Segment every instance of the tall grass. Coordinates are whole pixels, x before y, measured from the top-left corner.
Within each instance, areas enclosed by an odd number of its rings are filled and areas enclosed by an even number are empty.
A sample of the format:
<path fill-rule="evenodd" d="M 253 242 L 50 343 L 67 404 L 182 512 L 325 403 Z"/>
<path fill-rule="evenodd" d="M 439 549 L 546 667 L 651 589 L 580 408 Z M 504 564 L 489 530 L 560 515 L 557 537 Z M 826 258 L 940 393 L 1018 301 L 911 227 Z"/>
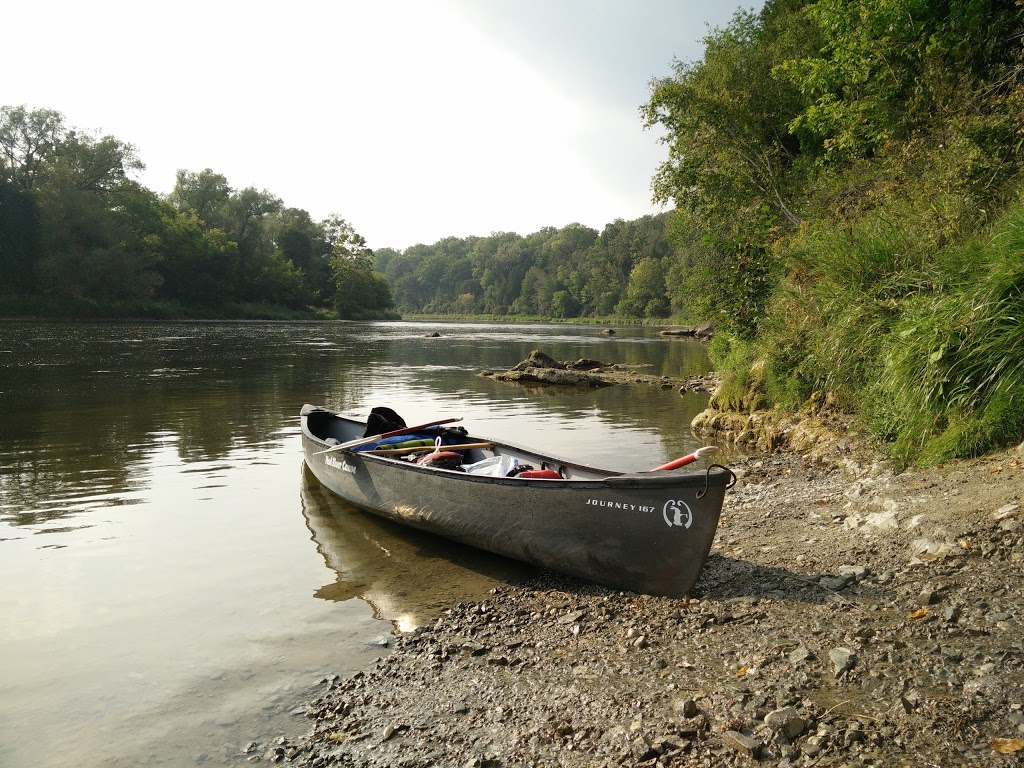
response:
<path fill-rule="evenodd" d="M 1024 208 L 1017 207 L 998 223 L 990 235 L 948 250 L 942 256 L 944 290 L 907 302 L 885 350 L 881 374 L 871 387 L 873 408 L 869 413 L 875 429 L 891 438 L 896 455 L 929 463 L 953 456 L 971 456 L 1024 438 Z"/>
<path fill-rule="evenodd" d="M 971 456 L 1024 439 L 1024 205 L 1019 204 L 981 235 L 965 236 L 961 230 L 965 217 L 956 200 L 938 209 L 933 201 L 925 211 L 903 206 L 898 214 L 870 214 L 851 224 L 824 224 L 803 233 L 790 244 L 788 278 L 777 291 L 753 343 L 720 340 L 711 352 L 725 375 L 720 401 L 795 409 L 808 399 L 828 400 L 862 416 L 879 440 L 903 461 L 933 462 L 956 456 Z"/>

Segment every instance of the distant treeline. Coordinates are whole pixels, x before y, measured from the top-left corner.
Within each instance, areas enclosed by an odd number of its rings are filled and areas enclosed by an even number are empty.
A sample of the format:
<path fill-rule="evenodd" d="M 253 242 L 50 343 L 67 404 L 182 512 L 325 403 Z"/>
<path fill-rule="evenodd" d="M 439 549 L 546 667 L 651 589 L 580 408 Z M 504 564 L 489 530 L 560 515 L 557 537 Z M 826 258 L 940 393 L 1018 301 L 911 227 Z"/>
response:
<path fill-rule="evenodd" d="M 66 314 L 148 314 L 173 309 L 191 316 L 237 316 L 270 311 L 328 312 L 344 318 L 378 318 L 394 316 L 392 299 L 386 281 L 372 269 L 372 253 L 350 224 L 336 215 L 316 223 L 305 210 L 285 207 L 282 200 L 265 190 L 232 188 L 225 177 L 208 169 L 197 173 L 179 170 L 173 192 L 165 198 L 131 180 L 130 173 L 144 167 L 133 146 L 110 136 L 99 137 L 67 128 L 63 115 L 55 110 L 0 106 L 0 307 L 10 312 L 67 308 Z"/>
<path fill-rule="evenodd" d="M 513 233 L 498 233 L 485 237 L 447 238 L 431 245 L 417 245 L 400 252 L 388 248 L 375 251 L 375 264 L 389 282 L 397 308 L 403 313 L 505 315 L 569 318 L 586 317 L 661 318 L 686 312 L 672 288 L 683 283 L 666 231 L 668 213 L 630 221 L 616 220 L 599 231 L 579 224 L 546 228 L 526 236 Z"/>
<path fill-rule="evenodd" d="M 162 197 L 132 180 L 131 173 L 144 167 L 133 146 L 111 136 L 99 137 L 67 128 L 63 115 L 55 110 L 0 106 L 0 311 L 54 314 L 158 314 L 170 308 L 184 316 L 264 316 L 272 310 L 327 313 L 352 320 L 397 317 L 398 313 L 525 315 L 565 318 L 607 316 L 660 318 L 687 312 L 673 286 L 685 283 L 666 233 L 667 214 L 611 223 L 601 232 L 575 223 L 526 235 L 502 233 L 416 245 L 400 253 L 387 247 L 373 252 L 349 223 L 338 216 L 315 222 L 305 210 L 290 208 L 267 190 L 232 188 L 225 177 L 209 169 L 198 172 L 178 171 L 173 192 Z"/>

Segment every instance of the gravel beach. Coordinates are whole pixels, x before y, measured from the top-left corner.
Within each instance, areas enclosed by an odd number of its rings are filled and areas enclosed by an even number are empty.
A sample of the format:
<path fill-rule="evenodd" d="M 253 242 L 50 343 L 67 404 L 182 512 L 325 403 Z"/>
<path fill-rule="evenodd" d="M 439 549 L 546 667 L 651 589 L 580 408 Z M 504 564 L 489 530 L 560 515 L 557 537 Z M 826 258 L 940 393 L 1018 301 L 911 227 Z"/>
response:
<path fill-rule="evenodd" d="M 547 573 L 529 584 L 498 589 L 484 602 L 454 605 L 432 626 L 392 637 L 388 654 L 355 676 L 325 679 L 306 711 L 309 733 L 249 747 L 250 760 L 306 766 L 815 766 L 990 766 L 1024 764 L 1024 560 L 1023 447 L 979 459 L 896 473 L 880 464 L 859 468 L 816 465 L 790 453 L 747 458 L 732 465 L 741 481 L 728 495 L 713 552 L 692 596 L 681 600 L 616 592 Z"/>

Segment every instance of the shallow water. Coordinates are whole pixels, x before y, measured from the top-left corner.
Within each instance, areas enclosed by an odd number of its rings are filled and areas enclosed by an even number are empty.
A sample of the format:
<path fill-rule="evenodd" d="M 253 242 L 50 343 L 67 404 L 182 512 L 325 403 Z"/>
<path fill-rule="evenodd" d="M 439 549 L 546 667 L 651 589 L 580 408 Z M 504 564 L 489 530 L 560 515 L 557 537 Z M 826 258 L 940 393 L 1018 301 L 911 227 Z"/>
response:
<path fill-rule="evenodd" d="M 88 324 L 0 322 L 0 600 L 0 766 L 246 765 L 245 744 L 308 730 L 299 708 L 323 676 L 356 670 L 386 651 L 378 642 L 392 631 L 431 622 L 443 607 L 529 575 L 529 567 L 375 520 L 325 493 L 302 466 L 297 413 L 307 401 L 363 418 L 375 405 L 389 405 L 411 424 L 457 415 L 472 432 L 537 447 L 569 459 L 626 470 L 646 470 L 696 447 L 687 425 L 707 398 L 642 385 L 585 391 L 520 387 L 477 377 L 481 369 L 510 367 L 538 347 L 558 359 L 590 358 L 642 366 L 648 372 L 678 375 L 706 372 L 705 349 L 640 328 L 621 328 L 611 337 L 596 328 L 554 325 L 283 323 Z"/>

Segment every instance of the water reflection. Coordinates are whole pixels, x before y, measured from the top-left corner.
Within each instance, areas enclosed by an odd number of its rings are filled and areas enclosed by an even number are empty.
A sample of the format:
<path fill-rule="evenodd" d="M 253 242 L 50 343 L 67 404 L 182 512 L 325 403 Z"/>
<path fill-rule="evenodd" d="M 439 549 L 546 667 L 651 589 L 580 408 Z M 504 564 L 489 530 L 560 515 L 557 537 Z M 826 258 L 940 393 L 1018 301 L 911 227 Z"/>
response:
<path fill-rule="evenodd" d="M 469 595 L 483 595 L 492 587 L 521 582 L 537 571 L 531 566 L 449 541 L 443 538 L 397 525 L 359 510 L 325 490 L 304 466 L 301 490 L 302 511 L 318 551 L 329 568 L 337 574 L 337 580 L 316 590 L 314 597 L 341 602 L 359 597 L 373 607 L 375 617 L 392 622 L 402 632 L 430 623 L 445 609 Z"/>
<path fill-rule="evenodd" d="M 595 327 L 501 326 L 490 324 L 219 323 L 115 324 L 91 323 L 5 323 L 0 326 L 0 388 L 8 407 L 0 424 L 0 518 L 15 526 L 39 525 L 107 506 L 132 504 L 143 498 L 146 455 L 157 445 L 173 444 L 183 463 L 215 461 L 244 446 L 271 445 L 297 428 L 297 411 L 304 401 L 318 402 L 361 417 L 374 405 L 387 404 L 420 421 L 454 413 L 486 425 L 489 435 L 530 444 L 538 432 L 573 459 L 644 461 L 626 469 L 643 469 L 682 452 L 693 443 L 687 424 L 705 400 L 684 398 L 649 387 L 620 386 L 590 393 L 561 388 L 527 388 L 477 377 L 479 370 L 513 365 L 538 346 L 558 359 L 595 358 L 675 375 L 706 372 L 707 359 L 701 346 L 663 339 L 647 328 L 624 329 L 610 337 Z M 595 432 L 601 428 L 614 434 L 616 446 Z M 443 334 L 439 339 L 425 337 L 433 329 Z"/>
<path fill-rule="evenodd" d="M 0 321 L 0 580 L 8 589 L 0 591 L 0 657 L 14 660 L 0 686 L 0 764 L 29 765 L 41 743 L 62 754 L 43 757 L 47 765 L 181 764 L 182 755 L 214 754 L 229 740 L 243 745 L 259 727 L 237 712 L 262 712 L 267 687 L 296 685 L 322 666 L 357 669 L 384 626 L 369 611 L 402 627 L 430 620 L 438 610 L 516 578 L 529 567 L 377 520 L 346 506 L 296 471 L 301 465 L 298 410 L 307 401 L 363 418 L 374 405 L 390 405 L 413 424 L 455 415 L 473 432 L 541 449 L 589 464 L 628 471 L 653 467 L 696 447 L 687 425 L 706 399 L 640 385 L 591 390 L 529 389 L 477 377 L 478 370 L 513 365 L 537 347 L 563 361 L 583 357 L 644 366 L 653 373 L 704 373 L 708 362 L 701 346 L 657 338 L 656 331 L 630 327 L 609 338 L 599 328 L 470 324 L 240 323 L 38 323 Z M 286 722 L 295 703 L 283 694 L 273 709 Z M 239 718 L 235 726 L 221 726 L 228 703 Z"/>

